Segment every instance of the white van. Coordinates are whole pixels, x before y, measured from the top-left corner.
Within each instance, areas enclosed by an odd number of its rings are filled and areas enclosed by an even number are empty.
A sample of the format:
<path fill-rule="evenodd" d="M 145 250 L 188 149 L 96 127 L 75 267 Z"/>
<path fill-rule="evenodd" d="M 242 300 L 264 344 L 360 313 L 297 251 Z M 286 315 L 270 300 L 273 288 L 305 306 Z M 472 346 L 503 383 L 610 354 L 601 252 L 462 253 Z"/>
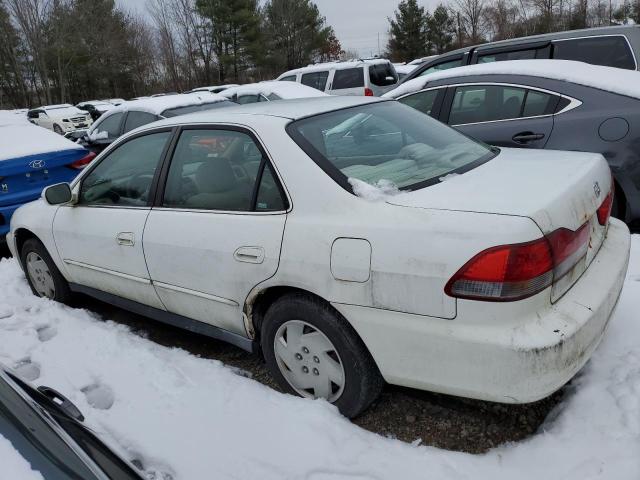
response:
<path fill-rule="evenodd" d="M 279 76 L 276 80 L 297 82 L 317 89 L 332 95 L 352 95 L 379 96 L 394 88 L 398 84 L 399 78 L 392 63 L 385 59 L 374 59 L 370 60 L 363 60 L 317 64 L 288 71 Z"/>

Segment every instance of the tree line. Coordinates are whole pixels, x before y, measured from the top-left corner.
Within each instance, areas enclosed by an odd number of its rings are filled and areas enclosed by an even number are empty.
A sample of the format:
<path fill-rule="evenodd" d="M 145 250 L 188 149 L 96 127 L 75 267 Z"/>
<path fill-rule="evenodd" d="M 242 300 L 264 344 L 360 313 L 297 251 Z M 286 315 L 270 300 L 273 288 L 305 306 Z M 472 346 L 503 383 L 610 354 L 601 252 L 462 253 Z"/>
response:
<path fill-rule="evenodd" d="M 454 0 L 447 4 L 441 3 L 431 12 L 419 5 L 416 0 L 402 0 L 389 21 L 389 38 L 385 55 L 395 61 L 406 61 L 434 54 L 441 54 L 453 49 L 487 42 L 538 34 L 584 28 L 632 23 L 640 23 L 640 0 L 617 2 L 610 0 Z"/>
<path fill-rule="evenodd" d="M 112 0 L 0 0 L 0 108 L 25 107 L 56 103 L 76 103 L 82 100 L 121 97 L 128 98 L 162 92 L 181 92 L 199 86 L 227 83 L 241 83 L 271 78 L 285 70 L 320 61 L 336 60 L 344 53 L 332 27 L 328 26 L 315 3 L 309 0 L 268 0 L 260 5 L 257 0 L 150 0 L 148 17 L 123 10 Z"/>

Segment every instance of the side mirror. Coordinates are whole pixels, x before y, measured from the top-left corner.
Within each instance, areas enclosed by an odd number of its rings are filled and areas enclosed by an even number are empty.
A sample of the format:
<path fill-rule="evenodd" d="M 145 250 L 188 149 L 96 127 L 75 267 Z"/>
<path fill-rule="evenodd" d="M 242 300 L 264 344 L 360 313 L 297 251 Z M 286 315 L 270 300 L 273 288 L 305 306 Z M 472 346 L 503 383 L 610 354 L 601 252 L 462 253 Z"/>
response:
<path fill-rule="evenodd" d="M 67 203 L 71 202 L 73 197 L 71 189 L 68 183 L 59 183 L 46 187 L 43 191 L 42 195 L 48 204 L 53 205 L 58 205 Z"/>

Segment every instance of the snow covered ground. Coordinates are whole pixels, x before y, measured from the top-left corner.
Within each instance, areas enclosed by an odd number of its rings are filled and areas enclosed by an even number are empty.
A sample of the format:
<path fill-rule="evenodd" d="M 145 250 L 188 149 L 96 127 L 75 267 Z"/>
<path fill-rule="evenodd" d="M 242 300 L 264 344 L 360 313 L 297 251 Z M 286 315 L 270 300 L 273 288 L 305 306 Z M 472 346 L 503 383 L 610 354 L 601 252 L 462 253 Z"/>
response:
<path fill-rule="evenodd" d="M 589 363 L 569 388 L 565 398 L 536 435 L 518 444 L 506 445 L 478 456 L 399 442 L 358 428 L 339 415 L 335 408 L 323 401 L 303 400 L 276 392 L 227 368 L 220 362 L 199 358 L 182 350 L 161 346 L 131 333 L 125 326 L 97 319 L 94 314 L 33 297 L 15 260 L 0 260 L 0 362 L 15 368 L 34 383 L 51 385 L 70 398 L 85 413 L 87 423 L 130 457 L 140 459 L 145 467 L 171 473 L 175 479 L 305 479 L 310 480 L 419 479 L 640 479 L 640 319 L 640 236 L 634 234 L 630 268 L 625 288 L 607 335 Z M 11 479 L 38 478 L 0 437 L 0 470 L 11 462 L 16 473 Z"/>

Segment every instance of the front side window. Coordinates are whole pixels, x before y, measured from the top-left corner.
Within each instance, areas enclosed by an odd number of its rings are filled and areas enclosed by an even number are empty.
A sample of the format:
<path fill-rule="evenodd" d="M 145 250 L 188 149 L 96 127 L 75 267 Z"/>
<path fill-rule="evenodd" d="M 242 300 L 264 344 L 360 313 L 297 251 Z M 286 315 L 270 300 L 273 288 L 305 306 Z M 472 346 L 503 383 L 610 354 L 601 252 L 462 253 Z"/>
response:
<path fill-rule="evenodd" d="M 240 95 L 235 99 L 236 103 L 241 104 L 245 104 L 256 103 L 260 101 L 260 96 L 258 95 Z"/>
<path fill-rule="evenodd" d="M 105 158 L 82 179 L 79 200 L 79 205 L 93 205 L 134 206 L 138 207 L 146 206 L 149 200 L 149 194 L 155 173 L 161 159 L 166 144 L 172 132 L 158 132 L 134 138 L 119 146 L 108 154 Z"/>
<path fill-rule="evenodd" d="M 470 85 L 456 88 L 448 123 L 452 125 L 457 125 L 517 118 L 521 115 L 526 89 L 513 87 L 494 85 Z"/>
<path fill-rule="evenodd" d="M 487 146 L 475 141 L 427 116 L 398 102 L 383 102 L 325 113 L 293 122 L 286 129 L 294 140 L 319 166 L 343 187 L 349 189 L 348 179 L 353 178 L 372 184 L 384 180 L 389 181 L 399 188 L 415 189 L 439 182 L 440 178 L 448 174 L 466 171 L 492 158 L 494 154 Z"/>
<path fill-rule="evenodd" d="M 431 115 L 434 104 L 440 90 L 438 89 L 429 90 L 423 91 L 398 99 L 398 101 L 415 109 L 427 115 Z"/>
<path fill-rule="evenodd" d="M 280 79 L 280 81 L 287 81 L 296 82 L 296 75 L 290 75 L 292 76 L 287 76 Z"/>
<path fill-rule="evenodd" d="M 383 63 L 379 64 L 374 64 L 369 66 L 369 74 L 370 80 L 372 84 L 380 87 L 393 85 L 398 82 L 398 78 L 394 68 L 390 63 Z"/>
<path fill-rule="evenodd" d="M 150 113 L 138 111 L 129 111 L 127 118 L 125 122 L 124 133 L 131 131 L 136 128 L 153 122 L 159 119 L 154 115 Z"/>
<path fill-rule="evenodd" d="M 318 72 L 303 74 L 301 78 L 301 83 L 303 84 L 321 91 L 324 91 L 326 86 L 327 80 L 329 73 L 328 71 L 322 71 Z"/>
<path fill-rule="evenodd" d="M 457 59 L 441 63 L 432 66 L 428 68 L 423 71 L 418 75 L 419 77 L 427 75 L 431 73 L 452 68 L 458 67 L 462 65 L 462 58 Z"/>
<path fill-rule="evenodd" d="M 591 37 L 558 41 L 553 42 L 553 59 L 559 59 L 580 61 L 592 64 L 635 70 L 636 66 L 632 53 L 625 37 L 621 35 L 611 36 Z"/>
<path fill-rule="evenodd" d="M 166 183 L 163 201 L 163 206 L 169 208 L 180 208 L 200 210 L 247 211 L 265 211 L 282 210 L 283 201 L 277 184 L 260 149 L 248 134 L 236 131 L 206 129 L 208 130 L 186 130 L 182 132 L 173 156 Z M 257 201 L 254 205 L 254 192 L 258 184 Z"/>
<path fill-rule="evenodd" d="M 119 112 L 121 113 L 115 113 L 107 117 L 94 127 L 92 131 L 92 135 L 98 135 L 105 131 L 108 139 L 114 139 L 120 136 L 120 128 L 124 114 L 125 113 Z"/>
<path fill-rule="evenodd" d="M 342 89 L 364 87 L 364 72 L 362 68 L 350 68 L 348 69 L 340 69 L 335 71 L 331 89 L 333 90 Z"/>

